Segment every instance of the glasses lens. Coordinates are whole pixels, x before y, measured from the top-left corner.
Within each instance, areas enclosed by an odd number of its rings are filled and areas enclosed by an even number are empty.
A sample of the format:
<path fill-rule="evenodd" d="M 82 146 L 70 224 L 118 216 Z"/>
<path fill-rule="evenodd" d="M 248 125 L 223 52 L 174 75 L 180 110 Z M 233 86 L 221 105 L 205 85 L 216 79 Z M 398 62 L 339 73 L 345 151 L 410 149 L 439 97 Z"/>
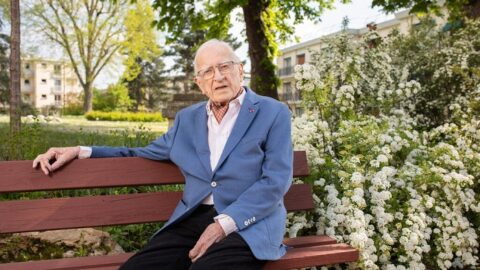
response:
<path fill-rule="evenodd" d="M 234 63 L 232 62 L 225 62 L 227 63 L 222 63 L 218 65 L 218 70 L 223 74 L 231 72 L 232 68 Z"/>
<path fill-rule="evenodd" d="M 216 67 L 221 74 L 227 74 L 231 72 L 235 63 L 236 62 L 230 61 L 222 63 L 216 65 Z M 214 67 L 209 67 L 209 68 L 202 70 L 197 73 L 197 76 L 201 77 L 203 79 L 210 79 L 214 77 L 215 71 Z"/>

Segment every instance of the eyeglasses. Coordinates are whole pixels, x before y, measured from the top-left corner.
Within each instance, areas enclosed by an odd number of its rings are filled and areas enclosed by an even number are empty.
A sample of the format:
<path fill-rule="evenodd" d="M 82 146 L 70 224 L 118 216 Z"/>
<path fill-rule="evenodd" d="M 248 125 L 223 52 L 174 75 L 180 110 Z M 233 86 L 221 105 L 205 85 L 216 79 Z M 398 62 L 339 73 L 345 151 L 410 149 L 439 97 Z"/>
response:
<path fill-rule="evenodd" d="M 220 63 L 214 66 L 209 67 L 204 69 L 197 72 L 196 76 L 206 80 L 213 78 L 215 73 L 215 68 L 223 75 L 231 73 L 233 70 L 234 65 L 239 63 L 237 63 L 233 61 L 229 61 L 221 63 Z"/>

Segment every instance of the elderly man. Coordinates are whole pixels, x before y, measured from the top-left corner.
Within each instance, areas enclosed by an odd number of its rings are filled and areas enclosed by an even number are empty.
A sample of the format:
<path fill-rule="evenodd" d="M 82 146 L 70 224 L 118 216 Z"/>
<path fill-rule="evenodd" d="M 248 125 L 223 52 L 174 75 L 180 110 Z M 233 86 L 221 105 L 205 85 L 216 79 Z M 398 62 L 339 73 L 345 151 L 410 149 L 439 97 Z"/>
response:
<path fill-rule="evenodd" d="M 174 124 L 168 132 L 147 146 L 138 148 L 110 147 L 80 147 L 52 148 L 34 160 L 33 167 L 40 165 L 45 175 L 75 158 L 129 157 L 136 156 L 157 160 L 170 160 L 178 166 L 185 177 L 185 186 L 183 196 L 169 220 L 151 239 L 147 246 L 130 258 L 120 269 L 173 269 L 207 270 L 222 269 L 261 269 L 266 260 L 276 260 L 285 254 L 285 247 L 282 243 L 286 218 L 286 211 L 282 199 L 290 186 L 292 174 L 292 151 L 290 131 L 290 112 L 286 106 L 275 100 L 257 95 L 247 87 L 242 87 L 244 72 L 239 59 L 227 43 L 217 40 L 209 40 L 197 50 L 194 63 L 196 83 L 209 100 L 189 107 L 177 113 Z"/>

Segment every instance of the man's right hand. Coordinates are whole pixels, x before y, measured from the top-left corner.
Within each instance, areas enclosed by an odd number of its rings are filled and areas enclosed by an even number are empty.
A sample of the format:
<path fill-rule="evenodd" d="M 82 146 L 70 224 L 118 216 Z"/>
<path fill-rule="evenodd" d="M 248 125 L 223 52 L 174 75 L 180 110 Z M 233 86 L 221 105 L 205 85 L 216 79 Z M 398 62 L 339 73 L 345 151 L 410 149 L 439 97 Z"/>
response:
<path fill-rule="evenodd" d="M 33 168 L 36 168 L 39 163 L 40 166 L 45 175 L 47 175 L 52 172 L 74 159 L 77 158 L 80 152 L 80 146 L 74 147 L 50 148 L 46 153 L 38 155 L 34 160 L 33 163 Z M 55 158 L 55 162 L 52 164 L 50 164 L 50 161 Z"/>

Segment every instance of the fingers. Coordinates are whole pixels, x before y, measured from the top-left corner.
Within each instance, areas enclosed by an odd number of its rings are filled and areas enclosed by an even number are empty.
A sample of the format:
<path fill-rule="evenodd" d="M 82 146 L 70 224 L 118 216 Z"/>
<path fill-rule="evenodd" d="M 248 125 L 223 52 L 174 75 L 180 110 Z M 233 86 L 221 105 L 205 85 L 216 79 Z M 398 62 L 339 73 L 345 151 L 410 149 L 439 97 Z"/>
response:
<path fill-rule="evenodd" d="M 202 234 L 196 244 L 189 253 L 189 258 L 194 262 L 204 255 L 204 254 L 211 245 L 225 238 L 225 235 L 220 225 L 216 222 L 209 225 Z"/>
<path fill-rule="evenodd" d="M 45 173 L 43 174 L 47 175 L 53 170 L 51 170 L 51 166 L 49 162 L 49 159 L 43 158 L 40 160 L 40 164 L 41 170 Z"/>
<path fill-rule="evenodd" d="M 50 148 L 46 153 L 39 155 L 35 158 L 31 167 L 36 168 L 40 163 L 40 167 L 42 171 L 45 175 L 47 175 L 54 170 L 61 166 L 64 162 L 61 158 L 61 153 L 59 153 L 57 148 Z M 57 161 L 53 164 L 51 165 L 49 161 L 56 157 Z M 60 164 L 55 164 L 58 163 Z M 51 166 L 54 165 L 56 166 Z"/>
<path fill-rule="evenodd" d="M 206 250 L 205 245 L 202 243 L 197 242 L 197 243 L 194 247 L 189 253 L 189 258 L 194 262 L 204 254 Z"/>

